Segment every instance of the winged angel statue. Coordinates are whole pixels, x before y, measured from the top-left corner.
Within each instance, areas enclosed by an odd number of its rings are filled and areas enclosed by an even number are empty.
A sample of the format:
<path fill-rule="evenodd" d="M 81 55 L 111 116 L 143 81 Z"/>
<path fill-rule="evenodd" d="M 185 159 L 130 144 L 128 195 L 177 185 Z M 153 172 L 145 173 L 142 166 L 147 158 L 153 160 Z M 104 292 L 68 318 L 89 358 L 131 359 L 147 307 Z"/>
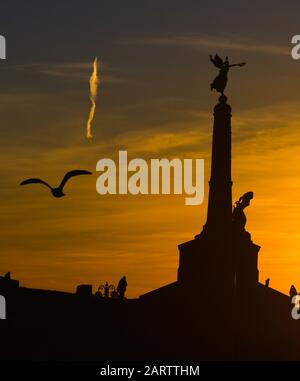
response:
<path fill-rule="evenodd" d="M 225 87 L 226 87 L 228 78 L 227 77 L 228 72 L 231 67 L 239 66 L 241 67 L 245 65 L 246 64 L 245 62 L 237 64 L 229 64 L 229 61 L 227 55 L 224 62 L 223 61 L 216 53 L 215 56 L 210 55 L 210 60 L 214 65 L 216 68 L 220 69 L 218 75 L 210 85 L 211 89 L 211 91 L 214 89 L 223 95 Z"/>

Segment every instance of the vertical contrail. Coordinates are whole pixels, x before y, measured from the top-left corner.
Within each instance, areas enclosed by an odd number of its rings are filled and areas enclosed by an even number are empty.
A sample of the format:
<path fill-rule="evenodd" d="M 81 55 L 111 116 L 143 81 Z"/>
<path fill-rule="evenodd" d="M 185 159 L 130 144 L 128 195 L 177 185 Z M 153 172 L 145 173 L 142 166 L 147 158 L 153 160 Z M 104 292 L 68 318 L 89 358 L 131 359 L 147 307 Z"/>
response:
<path fill-rule="evenodd" d="M 91 124 L 93 120 L 96 107 L 96 101 L 98 85 L 99 83 L 98 74 L 97 57 L 96 57 L 93 63 L 93 71 L 89 81 L 90 87 L 90 98 L 92 105 L 90 110 L 89 117 L 87 123 L 87 138 L 90 139 L 94 136 L 92 136 L 91 128 Z"/>

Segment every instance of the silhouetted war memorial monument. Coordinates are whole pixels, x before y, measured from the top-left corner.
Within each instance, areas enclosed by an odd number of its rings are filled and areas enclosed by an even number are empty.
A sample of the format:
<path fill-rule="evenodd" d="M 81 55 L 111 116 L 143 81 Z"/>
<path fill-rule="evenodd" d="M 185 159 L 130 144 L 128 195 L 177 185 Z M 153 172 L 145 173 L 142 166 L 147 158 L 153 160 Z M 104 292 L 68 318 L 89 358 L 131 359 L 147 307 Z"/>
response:
<path fill-rule="evenodd" d="M 253 192 L 248 192 L 237 201 L 233 212 L 232 207 L 231 151 L 231 107 L 227 103 L 227 97 L 223 94 L 227 83 L 227 74 L 230 67 L 237 66 L 244 66 L 245 63 L 230 65 L 227 56 L 225 62 L 216 54 L 215 57 L 210 56 L 210 60 L 219 68 L 220 72 L 211 85 L 211 90 L 215 89 L 220 93 L 219 102 L 214 108 L 213 140 L 212 144 L 211 177 L 209 183 L 209 194 L 207 220 L 201 233 L 192 240 L 179 245 L 179 259 L 178 282 L 169 287 L 184 289 L 185 293 L 191 294 L 196 289 L 199 297 L 204 298 L 219 294 L 221 290 L 228 303 L 233 301 L 241 293 L 249 291 L 258 284 L 258 277 L 257 260 L 260 247 L 252 242 L 250 234 L 245 230 L 246 219 L 243 209 L 248 206 L 253 196 Z"/>
<path fill-rule="evenodd" d="M 250 234 L 245 230 L 246 218 L 244 211 L 254 196 L 253 192 L 247 192 L 232 206 L 231 153 L 231 108 L 224 93 L 227 82 L 227 74 L 230 67 L 245 65 L 241 64 L 230 65 L 227 56 L 224 62 L 217 55 L 210 60 L 221 70 L 210 87 L 220 93 L 219 101 L 214 108 L 214 114 L 211 171 L 207 219 L 202 231 L 191 240 L 179 245 L 179 264 L 177 281 L 147 293 L 134 300 L 105 299 L 97 300 L 91 295 L 79 295 L 22 288 L 16 283 L 11 291 L 0 282 L 0 294 L 6 294 L 9 301 L 8 308 L 7 335 L 2 356 L 12 359 L 79 359 L 104 360 L 119 359 L 204 360 L 287 360 L 300 359 L 300 322 L 291 318 L 292 305 L 289 297 L 258 282 L 258 255 L 260 247 L 252 242 Z"/>

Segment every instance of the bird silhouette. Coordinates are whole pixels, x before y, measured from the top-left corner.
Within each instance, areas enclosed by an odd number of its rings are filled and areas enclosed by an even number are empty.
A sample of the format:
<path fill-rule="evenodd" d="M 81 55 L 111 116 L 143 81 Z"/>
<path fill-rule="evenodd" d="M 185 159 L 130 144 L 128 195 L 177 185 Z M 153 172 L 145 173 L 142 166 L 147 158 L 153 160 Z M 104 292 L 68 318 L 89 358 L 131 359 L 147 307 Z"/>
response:
<path fill-rule="evenodd" d="M 46 186 L 50 189 L 53 196 L 57 198 L 59 198 L 65 196 L 64 192 L 63 194 L 63 189 L 67 181 L 72 177 L 80 175 L 84 175 L 93 174 L 89 171 L 85 170 L 72 170 L 65 174 L 64 178 L 62 180 L 60 185 L 56 188 L 51 187 L 49 184 L 42 180 L 37 178 L 32 178 L 25 180 L 24 181 L 20 183 L 20 185 L 35 184 L 42 184 Z"/>

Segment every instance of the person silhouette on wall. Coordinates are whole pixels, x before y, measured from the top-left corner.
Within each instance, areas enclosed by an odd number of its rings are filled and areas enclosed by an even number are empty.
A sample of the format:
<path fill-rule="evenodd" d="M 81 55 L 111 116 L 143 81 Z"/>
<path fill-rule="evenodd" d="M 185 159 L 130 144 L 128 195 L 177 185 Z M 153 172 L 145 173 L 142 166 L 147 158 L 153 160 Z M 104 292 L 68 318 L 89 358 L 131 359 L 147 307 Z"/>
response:
<path fill-rule="evenodd" d="M 265 282 L 265 286 L 268 287 L 269 287 L 270 279 L 271 278 L 267 278 Z"/>
<path fill-rule="evenodd" d="M 109 297 L 109 287 L 108 282 L 106 282 L 104 288 L 104 297 L 107 298 Z"/>
<path fill-rule="evenodd" d="M 10 281 L 11 277 L 11 273 L 9 272 L 7 272 L 4 277 L 6 278 L 4 279 L 9 279 Z"/>
<path fill-rule="evenodd" d="M 297 295 L 297 291 L 294 285 L 293 284 L 290 288 L 289 294 L 291 299 L 296 295 Z"/>
<path fill-rule="evenodd" d="M 121 299 L 124 299 L 126 290 L 128 284 L 126 278 L 126 276 L 123 276 L 120 280 L 117 287 L 117 291 Z"/>
<path fill-rule="evenodd" d="M 101 288 L 101 286 L 99 286 L 97 292 L 95 293 L 95 297 L 98 299 L 103 297 L 103 296 L 100 290 Z"/>

